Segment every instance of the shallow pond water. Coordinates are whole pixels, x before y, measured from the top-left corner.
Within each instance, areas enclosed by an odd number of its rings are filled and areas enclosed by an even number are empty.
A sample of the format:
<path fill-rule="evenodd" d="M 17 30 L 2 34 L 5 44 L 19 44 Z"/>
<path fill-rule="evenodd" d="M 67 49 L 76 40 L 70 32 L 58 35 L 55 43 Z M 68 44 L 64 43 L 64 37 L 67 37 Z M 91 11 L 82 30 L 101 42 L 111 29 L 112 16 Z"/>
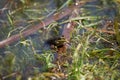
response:
<path fill-rule="evenodd" d="M 15 0 L 9 1 L 5 0 L 1 0 L 0 2 L 1 6 L 0 4 L 1 11 L 0 16 L 0 29 L 1 27 L 0 36 L 0 40 L 4 40 L 8 35 L 11 36 L 12 35 L 19 33 L 19 31 L 23 30 L 28 28 L 26 27 L 33 26 L 39 23 L 40 20 L 54 13 L 57 8 L 58 10 L 58 7 L 62 6 L 63 2 L 65 2 L 66 1 L 57 0 L 59 1 L 53 0 L 29 0 L 25 3 L 21 1 L 22 2 Z M 90 2 L 85 5 L 81 8 L 81 10 L 83 9 L 83 13 L 79 15 L 84 16 L 99 16 L 104 18 L 104 16 L 106 20 L 107 19 L 113 20 L 116 14 L 115 5 L 115 4 L 108 0 L 109 4 L 107 4 L 102 0 L 95 0 L 97 1 Z M 39 30 L 38 32 L 34 33 L 27 37 L 27 39 L 33 40 L 32 41 L 37 50 L 39 50 L 41 47 L 43 50 L 44 42 L 45 40 L 53 36 L 54 34 L 61 35 L 62 29 L 56 28 L 50 28 L 48 31 L 44 30 L 43 31 Z M 105 23 L 104 19 L 102 25 L 105 25 L 106 21 Z M 14 30 L 13 32 L 9 35 L 10 32 L 12 30 Z M 57 26 L 61 27 L 64 25 L 58 25 Z M 18 29 L 16 30 L 13 29 L 16 28 Z M 85 10 L 86 13 L 84 13 Z M 59 30 L 61 31 L 58 31 Z"/>
<path fill-rule="evenodd" d="M 60 6 L 62 6 L 66 0 L 25 0 L 29 2 L 25 2 L 24 4 L 24 0 L 4 0 L 0 0 L 0 41 L 1 41 L 15 34 L 17 34 L 24 30 L 26 30 L 30 27 L 34 26 L 39 23 L 42 19 L 46 18 L 50 15 L 54 13 Z M 37 59 L 41 59 L 40 55 L 39 54 L 43 53 L 42 58 L 44 58 L 44 60 L 52 56 L 59 56 L 55 54 L 56 55 L 52 54 L 57 52 L 51 52 L 49 45 L 45 44 L 46 40 L 47 40 L 52 37 L 61 36 L 64 24 L 60 25 L 56 25 L 56 23 L 54 23 L 48 26 L 44 29 L 39 30 L 30 35 L 25 38 L 22 37 L 20 40 L 15 42 L 11 45 L 7 47 L 3 48 L 0 49 L 0 60 L 1 58 L 1 54 L 4 58 L 5 54 L 15 54 L 15 70 L 18 71 L 22 72 L 24 77 L 26 77 L 25 72 L 32 67 L 36 68 L 37 71 L 37 68 L 39 72 L 45 71 L 44 66 L 46 69 L 46 63 L 43 62 L 45 61 L 37 60 L 36 59 L 36 53 L 39 53 L 37 57 Z M 88 16 L 92 16 L 101 17 L 100 19 L 94 20 L 93 21 L 87 20 L 85 24 L 93 23 L 97 21 L 102 21 L 102 23 L 96 27 L 100 27 L 103 26 L 106 24 L 106 20 L 110 20 L 113 21 L 117 13 L 117 9 L 115 9 L 116 5 L 110 1 L 109 2 L 108 0 L 109 4 L 107 4 L 103 1 L 105 0 L 95 0 L 97 1 L 90 2 L 86 4 L 82 7 L 80 9 L 80 17 Z M 65 18 L 58 21 L 58 23 L 59 23 L 68 19 L 68 17 L 65 17 Z M 82 30 L 77 30 L 80 32 L 77 34 L 81 34 L 82 31 L 85 32 Z M 76 46 L 79 44 L 75 42 Z M 66 58 L 66 55 L 62 56 Z M 72 64 L 71 60 L 72 60 L 70 57 L 70 61 Z M 100 45 L 97 46 L 101 46 L 97 48 L 99 48 L 102 46 Z M 35 70 L 35 69 L 32 68 L 32 70 Z M 48 61 L 49 63 L 49 58 Z"/>

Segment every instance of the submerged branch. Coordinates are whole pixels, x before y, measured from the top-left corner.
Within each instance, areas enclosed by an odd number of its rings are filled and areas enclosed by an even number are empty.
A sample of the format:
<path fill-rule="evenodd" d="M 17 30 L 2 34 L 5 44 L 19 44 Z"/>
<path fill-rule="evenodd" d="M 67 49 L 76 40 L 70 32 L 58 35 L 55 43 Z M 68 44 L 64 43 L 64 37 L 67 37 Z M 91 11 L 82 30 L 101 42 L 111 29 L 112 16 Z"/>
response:
<path fill-rule="evenodd" d="M 86 3 L 85 0 L 84 2 L 80 2 L 76 4 L 78 5 L 72 5 L 63 9 L 56 13 L 52 15 L 41 21 L 38 25 L 34 26 L 33 26 L 29 29 L 24 31 L 19 34 L 14 35 L 2 41 L 0 41 L 0 48 L 7 46 L 11 44 L 16 41 L 17 41 L 22 37 L 20 36 L 24 37 L 28 36 L 32 34 L 42 28 L 56 21 L 61 19 L 66 16 L 71 15 L 72 11 L 75 9 L 79 8 Z"/>

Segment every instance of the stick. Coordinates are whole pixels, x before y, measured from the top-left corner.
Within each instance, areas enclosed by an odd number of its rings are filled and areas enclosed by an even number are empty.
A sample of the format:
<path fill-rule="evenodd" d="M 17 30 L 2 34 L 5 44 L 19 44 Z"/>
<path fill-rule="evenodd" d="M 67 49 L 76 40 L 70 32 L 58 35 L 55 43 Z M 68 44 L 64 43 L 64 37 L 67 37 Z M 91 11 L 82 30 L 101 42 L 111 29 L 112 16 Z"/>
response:
<path fill-rule="evenodd" d="M 79 2 L 79 4 L 77 5 L 72 5 L 61 10 L 57 13 L 54 14 L 40 22 L 38 25 L 34 26 L 27 30 L 22 32 L 22 33 L 14 35 L 0 42 L 0 48 L 7 46 L 11 44 L 16 41 L 17 41 L 22 37 L 20 36 L 24 37 L 28 36 L 32 34 L 42 28 L 60 19 L 61 19 L 66 16 L 70 15 L 73 10 L 80 7 L 87 2 Z"/>

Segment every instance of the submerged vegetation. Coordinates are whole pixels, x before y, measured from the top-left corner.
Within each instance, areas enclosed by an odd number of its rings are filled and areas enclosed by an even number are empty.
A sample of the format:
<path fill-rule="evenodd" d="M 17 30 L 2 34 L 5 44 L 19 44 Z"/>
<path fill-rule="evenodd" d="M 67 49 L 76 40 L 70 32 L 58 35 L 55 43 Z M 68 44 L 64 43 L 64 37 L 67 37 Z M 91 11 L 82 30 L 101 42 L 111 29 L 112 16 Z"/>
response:
<path fill-rule="evenodd" d="M 120 14 L 120 0 L 93 0 L 83 5 L 79 10 L 79 15 L 70 19 L 67 16 L 63 19 L 50 24 L 44 28 L 37 31 L 29 36 L 24 38 L 21 34 L 21 39 L 6 47 L 0 48 L 0 80 L 120 80 L 120 29 L 119 31 L 120 22 L 119 18 Z M 20 1 L 14 0 L 1 0 L 0 3 L 3 6 L 0 6 L 0 41 L 10 37 L 16 34 L 20 34 L 24 31 L 37 24 L 42 20 L 53 14 L 66 6 L 70 6 L 75 2 L 71 0 L 18 0 Z M 70 34 L 70 39 L 69 43 L 67 41 L 67 48 L 63 53 L 57 54 L 57 49 L 61 51 L 61 46 L 59 49 L 57 44 L 64 46 L 65 39 L 58 38 L 61 35 L 64 25 L 71 21 L 74 21 L 76 24 L 72 32 L 74 33 Z M 53 43 L 56 39 L 51 40 L 57 36 L 57 42 Z M 49 43 L 48 45 L 46 41 L 50 39 Z M 86 1 L 84 0 L 75 0 L 78 1 Z"/>

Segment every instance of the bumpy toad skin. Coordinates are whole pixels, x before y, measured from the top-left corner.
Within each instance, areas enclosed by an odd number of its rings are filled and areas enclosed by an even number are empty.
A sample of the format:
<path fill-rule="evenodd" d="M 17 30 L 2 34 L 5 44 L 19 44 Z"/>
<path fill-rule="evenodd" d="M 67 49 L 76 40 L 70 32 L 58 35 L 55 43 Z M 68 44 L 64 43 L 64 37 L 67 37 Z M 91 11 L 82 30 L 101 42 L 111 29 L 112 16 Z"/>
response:
<path fill-rule="evenodd" d="M 65 51 L 65 44 L 69 42 L 64 38 L 66 37 L 62 36 L 61 37 L 57 37 L 53 38 L 47 40 L 47 44 L 49 45 L 51 49 L 53 49 L 58 52 L 61 52 Z M 63 50 L 64 51 L 62 51 L 62 50 Z"/>

